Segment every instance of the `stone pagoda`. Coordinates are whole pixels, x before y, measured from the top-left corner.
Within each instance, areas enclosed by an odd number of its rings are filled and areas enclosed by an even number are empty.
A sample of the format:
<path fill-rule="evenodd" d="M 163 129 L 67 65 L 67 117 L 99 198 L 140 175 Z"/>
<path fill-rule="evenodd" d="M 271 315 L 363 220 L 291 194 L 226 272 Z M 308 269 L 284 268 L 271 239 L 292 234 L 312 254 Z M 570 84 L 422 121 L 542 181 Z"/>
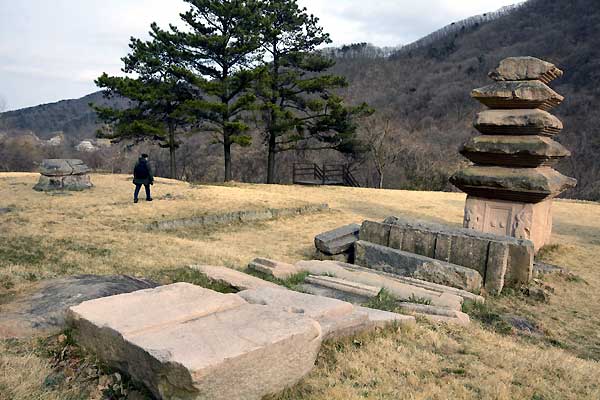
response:
<path fill-rule="evenodd" d="M 464 145 L 460 153 L 475 164 L 458 172 L 450 178 L 451 183 L 468 194 L 464 216 L 464 227 L 476 230 L 530 240 L 534 243 L 536 251 L 549 241 L 552 227 L 552 199 L 565 190 L 576 186 L 576 180 L 565 176 L 551 167 L 559 160 L 571 154 L 567 149 L 551 138 L 564 128 L 560 120 L 548 112 L 562 102 L 564 98 L 549 87 L 548 83 L 564 74 L 555 65 L 532 57 L 516 57 L 503 60 L 498 68 L 489 75 L 496 83 L 472 91 L 471 96 L 489 108 L 477 115 L 473 126 L 484 135 L 473 138 Z"/>

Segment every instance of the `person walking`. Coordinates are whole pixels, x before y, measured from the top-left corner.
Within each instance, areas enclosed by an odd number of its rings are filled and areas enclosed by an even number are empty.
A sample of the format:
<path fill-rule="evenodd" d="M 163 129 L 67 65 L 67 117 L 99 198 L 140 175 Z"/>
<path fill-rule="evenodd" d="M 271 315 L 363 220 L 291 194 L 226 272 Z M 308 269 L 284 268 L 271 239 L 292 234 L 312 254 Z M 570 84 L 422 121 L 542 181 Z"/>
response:
<path fill-rule="evenodd" d="M 151 196 L 150 187 L 154 182 L 154 178 L 152 174 L 152 171 L 148 162 L 148 154 L 142 154 L 136 164 L 134 168 L 134 176 L 133 183 L 135 184 L 134 199 L 134 203 L 138 203 L 138 197 L 142 184 L 145 188 L 147 202 L 153 200 Z"/>

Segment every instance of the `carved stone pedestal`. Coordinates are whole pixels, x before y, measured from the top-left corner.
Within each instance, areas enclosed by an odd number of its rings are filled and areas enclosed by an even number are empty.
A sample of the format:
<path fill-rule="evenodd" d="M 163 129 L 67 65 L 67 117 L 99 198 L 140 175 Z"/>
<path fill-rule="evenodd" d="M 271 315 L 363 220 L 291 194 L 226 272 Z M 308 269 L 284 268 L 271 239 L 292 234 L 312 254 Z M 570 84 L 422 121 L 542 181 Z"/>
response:
<path fill-rule="evenodd" d="M 537 203 L 528 203 L 480 198 L 468 195 L 465 207 L 464 221 L 463 226 L 467 228 L 494 234 L 511 236 L 520 239 L 527 239 L 533 241 L 536 252 L 549 241 L 552 229 L 552 200 L 547 200 Z"/>

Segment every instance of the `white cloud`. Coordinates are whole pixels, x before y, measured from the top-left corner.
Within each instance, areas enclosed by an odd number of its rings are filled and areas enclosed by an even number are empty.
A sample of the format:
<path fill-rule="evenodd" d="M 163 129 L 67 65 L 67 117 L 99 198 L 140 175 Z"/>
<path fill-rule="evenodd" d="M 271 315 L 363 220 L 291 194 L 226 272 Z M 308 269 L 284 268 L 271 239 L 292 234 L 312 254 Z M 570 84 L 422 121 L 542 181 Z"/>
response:
<path fill-rule="evenodd" d="M 120 72 L 121 58 L 128 53 L 129 37 L 145 37 L 151 22 L 155 21 L 164 27 L 179 20 L 178 14 L 188 7 L 182 0 L 26 0 L 16 1 L 0 0 L 0 97 L 4 97 L 8 110 L 62 99 L 82 96 L 96 90 L 93 80 L 104 71 L 114 74 Z M 492 11 L 518 0 L 299 0 L 299 3 L 321 19 L 321 23 L 331 35 L 335 45 L 366 41 L 381 46 L 392 46 L 413 41 L 451 22 L 488 11 Z"/>

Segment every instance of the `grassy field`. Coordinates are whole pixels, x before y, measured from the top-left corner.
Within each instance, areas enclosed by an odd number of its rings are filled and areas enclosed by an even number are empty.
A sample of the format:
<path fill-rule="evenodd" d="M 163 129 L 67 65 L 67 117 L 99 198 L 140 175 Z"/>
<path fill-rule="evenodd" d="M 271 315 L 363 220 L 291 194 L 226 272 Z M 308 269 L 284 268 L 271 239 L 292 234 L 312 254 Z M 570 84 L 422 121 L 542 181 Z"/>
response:
<path fill-rule="evenodd" d="M 153 187 L 155 202 L 133 204 L 131 179 L 123 175 L 92 175 L 93 190 L 67 194 L 43 194 L 32 190 L 38 174 L 2 173 L 0 177 L 0 208 L 10 208 L 8 213 L 0 214 L 0 305 L 39 279 L 83 273 L 132 275 L 155 278 L 169 276 L 168 272 L 187 265 L 200 263 L 242 268 L 254 257 L 267 257 L 291 262 L 312 257 L 314 235 L 344 224 L 369 219 L 380 220 L 390 215 L 405 215 L 456 225 L 461 224 L 464 201 L 463 194 L 418 192 L 349 188 L 235 184 L 223 185 L 193 185 L 159 178 Z M 600 399 L 600 204 L 557 200 L 554 207 L 554 244 L 543 251 L 543 260 L 569 268 L 576 276 L 550 276 L 542 279 L 556 290 L 548 303 L 536 301 L 516 291 L 488 300 L 484 307 L 468 309 L 474 322 L 468 327 L 433 326 L 422 321 L 411 329 L 389 330 L 325 345 L 314 371 L 297 386 L 271 399 L 302 399 Z M 52 372 L 52 360 L 38 340 L 0 341 L 0 399 L 84 399 L 97 382 L 75 380 L 57 385 L 45 385 Z M 291 207 L 328 202 L 331 211 L 258 223 L 209 228 L 190 228 L 169 232 L 148 231 L 145 227 L 149 222 L 233 211 Z M 516 319 L 527 324 L 513 324 Z"/>

